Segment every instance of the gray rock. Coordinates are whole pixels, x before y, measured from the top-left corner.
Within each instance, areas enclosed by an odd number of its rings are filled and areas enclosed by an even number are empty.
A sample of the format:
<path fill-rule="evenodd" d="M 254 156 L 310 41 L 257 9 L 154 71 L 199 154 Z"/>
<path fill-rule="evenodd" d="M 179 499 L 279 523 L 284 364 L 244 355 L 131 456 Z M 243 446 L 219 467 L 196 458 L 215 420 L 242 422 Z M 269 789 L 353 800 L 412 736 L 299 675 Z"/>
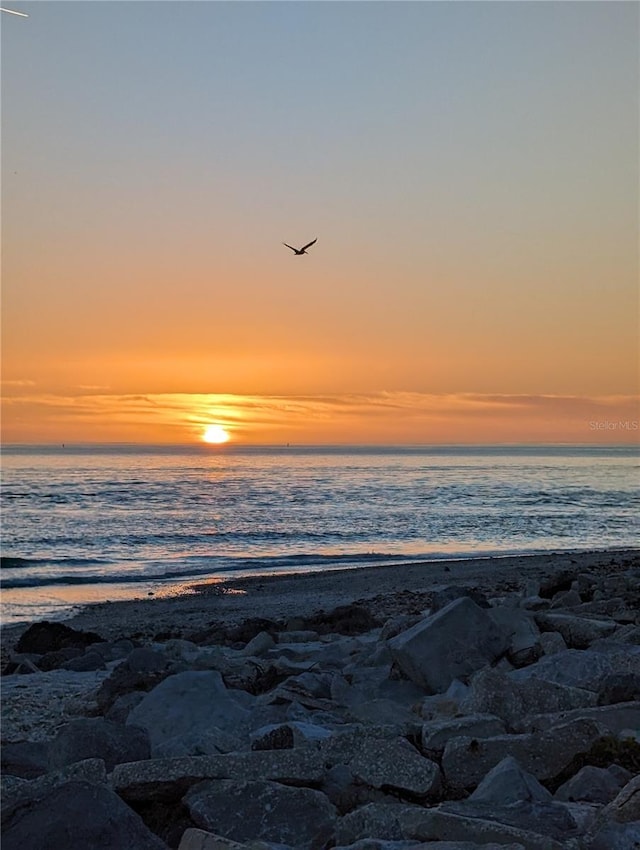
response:
<path fill-rule="evenodd" d="M 45 774 L 30 781 L 23 780 L 20 784 L 7 787 L 3 786 L 2 807 L 2 818 L 3 824 L 12 816 L 15 811 L 40 799 L 56 788 L 71 781 L 81 781 L 91 784 L 106 784 L 106 772 L 104 760 L 93 758 L 78 762 L 58 770 Z"/>
<path fill-rule="evenodd" d="M 508 643 L 507 648 L 507 658 L 516 668 L 533 663 L 544 653 L 540 641 L 540 632 L 532 616 L 520 608 L 499 607 L 490 610 L 489 614 L 499 627 L 507 636 Z"/>
<path fill-rule="evenodd" d="M 243 655 L 258 657 L 264 655 L 276 645 L 273 637 L 268 632 L 262 631 L 252 638 L 241 651 Z"/>
<path fill-rule="evenodd" d="M 246 741 L 225 730 L 212 726 L 207 732 L 197 728 L 172 737 L 155 745 L 153 750 L 154 758 L 160 759 L 187 756 L 196 756 L 235 752 L 247 748 Z"/>
<path fill-rule="evenodd" d="M 553 801 L 547 802 L 517 801 L 507 806 L 501 806 L 494 803 L 481 803 L 469 800 L 446 802 L 440 806 L 440 811 L 483 820 L 496 822 L 538 836 L 538 840 L 545 836 L 558 841 L 566 842 L 577 838 L 579 831 L 577 824 L 567 806 Z"/>
<path fill-rule="evenodd" d="M 127 657 L 127 666 L 132 672 L 145 674 L 147 673 L 162 672 L 166 667 L 169 659 L 162 653 L 149 647 L 140 647 L 133 650 Z"/>
<path fill-rule="evenodd" d="M 440 693 L 446 690 L 454 679 L 466 679 L 475 671 L 496 660 L 506 648 L 508 642 L 503 632 L 494 622 L 486 611 L 466 597 L 452 602 L 433 615 L 393 638 L 388 643 L 395 661 L 405 674 L 429 693 Z"/>
<path fill-rule="evenodd" d="M 436 797 L 442 784 L 439 766 L 423 756 L 404 739 L 388 740 L 377 740 L 370 738 L 363 738 L 352 759 L 350 767 L 355 777 L 375 788 L 392 788 L 406 791 L 421 797 Z"/>
<path fill-rule="evenodd" d="M 594 742 L 601 737 L 600 727 L 591 720 L 575 720 L 568 723 L 557 725 L 543 732 L 526 734 L 497 736 L 492 738 L 478 739 L 463 737 L 449 741 L 443 754 L 442 765 L 446 780 L 450 787 L 460 789 L 473 789 L 489 771 L 510 754 L 516 759 L 524 770 L 532 774 L 539 780 L 551 779 L 560 774 L 576 755 L 589 751 Z"/>
<path fill-rule="evenodd" d="M 268 781 L 239 782 L 231 780 L 212 780 L 197 785 L 186 794 L 184 801 L 195 824 L 235 841 L 242 842 L 259 840 L 292 846 L 304 850 L 321 847 L 331 836 L 337 816 L 335 808 L 321 792 L 307 788 L 294 788 Z"/>
<path fill-rule="evenodd" d="M 187 828 L 183 834 L 179 845 L 178 850 L 244 850 L 248 846 L 230 840 L 211 832 L 195 828 Z"/>
<path fill-rule="evenodd" d="M 292 784 L 320 784 L 324 776 L 326 757 L 322 750 L 316 747 L 300 747 L 293 749 L 262 751 L 251 751 L 240 753 L 149 760 L 115 766 L 111 778 L 112 786 L 123 798 L 133 800 L 158 799 L 175 799 L 178 790 L 185 791 L 193 785 L 207 779 L 233 779 L 237 781 L 268 780 Z"/>
<path fill-rule="evenodd" d="M 605 677 L 601 682 L 598 691 L 598 704 L 605 705 L 636 700 L 640 700 L 640 673 L 635 673 L 614 673 Z"/>
<path fill-rule="evenodd" d="M 516 759 L 508 755 L 486 774 L 469 799 L 475 803 L 488 804 L 498 807 L 502 807 L 520 802 L 529 802 L 548 803 L 553 799 L 551 793 L 539 783 L 535 777 L 521 768 Z"/>
<path fill-rule="evenodd" d="M 549 836 L 516 827 L 490 819 L 448 811 L 440 807 L 419 810 L 413 806 L 411 811 L 401 811 L 398 816 L 403 835 L 416 841 L 431 842 L 445 841 L 460 842 L 472 842 L 484 847 L 493 843 L 501 845 L 521 847 L 525 850 L 568 850 L 568 845 Z M 435 850 L 439 844 L 433 844 Z"/>
<path fill-rule="evenodd" d="M 620 791 L 611 803 L 606 806 L 602 813 L 602 817 L 606 820 L 610 820 L 623 824 L 629 824 L 635 822 L 640 823 L 640 774 L 631 779 Z"/>
<path fill-rule="evenodd" d="M 319 725 L 297 721 L 293 721 L 285 724 L 271 724 L 261 727 L 250 734 L 252 750 L 280 749 L 317 743 L 331 736 L 331 731 Z"/>
<path fill-rule="evenodd" d="M 627 729 L 640 729 L 640 701 L 632 703 L 624 703 L 608 706 L 595 706 L 564 712 L 560 715 L 556 712 L 536 715 L 528 715 L 522 718 L 515 731 L 522 732 L 539 732 L 547 730 L 558 724 L 560 719 L 564 723 L 580 720 L 595 722 L 603 735 L 618 737 Z"/>
<path fill-rule="evenodd" d="M 591 619 L 570 614 L 546 612 L 540 612 L 535 615 L 537 624 L 541 631 L 552 631 L 560 633 L 564 639 L 568 647 L 576 649 L 586 649 L 596 640 L 610 636 L 617 630 L 618 624 L 612 620 L 601 620 Z"/>
<path fill-rule="evenodd" d="M 132 691 L 117 698 L 105 715 L 105 719 L 109 720 L 115 723 L 125 724 L 132 709 L 139 704 L 146 694 L 142 691 Z"/>
<path fill-rule="evenodd" d="M 539 642 L 545 655 L 550 655 L 567 649 L 567 645 L 562 635 L 557 632 L 544 632 L 540 634 Z"/>
<path fill-rule="evenodd" d="M 613 648 L 610 652 L 570 649 L 544 657 L 532 665 L 516 670 L 509 674 L 514 681 L 522 681 L 529 678 L 538 678 L 564 685 L 591 690 L 597 693 L 603 680 L 608 676 L 614 673 L 640 672 L 640 647 L 619 646 Z"/>
<path fill-rule="evenodd" d="M 2 774 L 15 776 L 27 779 L 32 779 L 47 772 L 49 768 L 49 743 L 42 741 L 24 741 L 22 742 L 4 742 L 0 750 Z"/>
<path fill-rule="evenodd" d="M 560 801 L 583 801 L 593 803 L 606 804 L 611 802 L 621 790 L 621 783 L 606 769 L 587 765 L 556 790 L 555 798 Z"/>
<path fill-rule="evenodd" d="M 81 655 L 71 658 L 60 665 L 63 669 L 79 672 L 84 672 L 96 670 L 105 669 L 106 667 L 103 657 L 99 652 L 90 649 Z"/>
<path fill-rule="evenodd" d="M 468 694 L 462 702 L 461 707 L 463 711 L 473 713 L 485 713 L 500 717 L 510 729 L 517 729 L 522 720 L 531 714 L 567 711 L 577 708 L 593 706 L 596 702 L 595 694 L 587 690 L 569 687 L 540 679 L 515 680 L 511 675 L 492 668 L 487 668 L 478 672 L 472 679 Z"/>
<path fill-rule="evenodd" d="M 577 590 L 572 588 L 572 589 L 555 594 L 551 602 L 551 609 L 566 608 L 573 608 L 579 606 L 582 602 L 581 596 Z"/>
<path fill-rule="evenodd" d="M 140 703 L 128 714 L 127 725 L 140 726 L 148 731 L 151 743 L 151 753 L 155 756 L 156 748 L 172 739 L 184 740 L 184 735 L 214 733 L 216 728 L 226 734 L 242 735 L 248 728 L 249 713 L 242 703 L 238 693 L 227 689 L 218 671 L 187 671 L 166 678 L 143 698 Z M 189 746 L 185 746 L 184 755 L 188 755 Z"/>
<path fill-rule="evenodd" d="M 49 757 L 50 768 L 54 770 L 79 761 L 92 758 L 101 758 L 104 762 L 109 772 L 116 764 L 142 760 L 150 757 L 149 737 L 145 730 L 132 726 L 128 727 L 102 718 L 81 718 L 72 721 L 60 730 L 50 746 Z"/>
<path fill-rule="evenodd" d="M 436 720 L 433 720 L 423 724 L 421 736 L 423 750 L 430 754 L 440 755 L 450 739 L 461 736 L 468 736 L 480 738 L 500 735 L 506 732 L 505 725 L 501 719 L 492 714 L 473 714 L 467 716 Z"/>
<path fill-rule="evenodd" d="M 3 832 L 3 850 L 58 850 L 86 850 L 90 848 L 135 848 L 139 850 L 166 850 L 166 845 L 148 829 L 140 817 L 134 812 L 115 794 L 106 787 L 73 780 L 58 787 L 38 800 L 21 807 L 13 813 Z"/>
<path fill-rule="evenodd" d="M 355 810 L 340 818 L 335 828 L 336 840 L 337 845 L 350 845 L 359 840 L 372 838 L 390 841 L 398 841 L 404 838 L 403 832 L 399 820 L 400 812 L 407 807 L 399 803 L 371 803 Z"/>

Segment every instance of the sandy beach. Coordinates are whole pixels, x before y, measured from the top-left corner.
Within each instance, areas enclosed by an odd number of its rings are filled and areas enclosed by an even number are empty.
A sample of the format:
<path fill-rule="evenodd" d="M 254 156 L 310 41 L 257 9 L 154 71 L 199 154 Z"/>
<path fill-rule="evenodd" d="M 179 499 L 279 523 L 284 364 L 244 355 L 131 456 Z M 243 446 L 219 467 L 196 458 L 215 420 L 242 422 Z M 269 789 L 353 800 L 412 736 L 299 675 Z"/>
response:
<path fill-rule="evenodd" d="M 108 640 L 135 633 L 140 637 L 151 637 L 164 631 L 185 633 L 203 628 L 213 623 L 230 624 L 256 617 L 287 621 L 295 617 L 304 617 L 353 602 L 365 602 L 374 615 L 383 619 L 397 613 L 418 612 L 427 608 L 432 591 L 451 585 L 472 587 L 490 595 L 498 595 L 515 590 L 522 590 L 529 580 L 539 580 L 563 570 L 594 573 L 600 576 L 626 570 L 640 563 L 640 550 L 624 550 L 423 562 L 386 566 L 246 578 L 228 581 L 196 584 L 184 595 L 91 605 L 65 622 L 76 629 L 95 631 Z"/>

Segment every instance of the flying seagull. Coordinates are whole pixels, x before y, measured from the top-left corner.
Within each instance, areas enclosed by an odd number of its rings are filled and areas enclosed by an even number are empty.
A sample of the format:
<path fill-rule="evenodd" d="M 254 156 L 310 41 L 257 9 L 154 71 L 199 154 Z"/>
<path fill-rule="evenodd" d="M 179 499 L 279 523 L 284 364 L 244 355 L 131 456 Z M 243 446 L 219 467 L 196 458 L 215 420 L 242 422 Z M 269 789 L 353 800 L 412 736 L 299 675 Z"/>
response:
<path fill-rule="evenodd" d="M 291 246 L 286 243 L 281 243 L 293 251 L 295 255 L 302 255 L 306 253 L 306 249 L 313 245 L 317 242 L 317 238 L 301 248 L 297 249 Z"/>
<path fill-rule="evenodd" d="M 29 15 L 25 13 L 17 11 L 2 7 L 0 7 L 0 11 L 19 16 L 25 17 L 29 17 Z"/>

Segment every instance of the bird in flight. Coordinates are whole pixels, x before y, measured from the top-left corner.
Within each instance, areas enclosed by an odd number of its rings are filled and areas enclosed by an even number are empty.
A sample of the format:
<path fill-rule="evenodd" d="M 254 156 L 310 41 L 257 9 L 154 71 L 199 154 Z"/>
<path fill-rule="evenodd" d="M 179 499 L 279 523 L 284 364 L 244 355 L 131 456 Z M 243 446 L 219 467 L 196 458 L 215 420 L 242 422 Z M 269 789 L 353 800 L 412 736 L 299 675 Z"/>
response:
<path fill-rule="evenodd" d="M 306 253 L 306 249 L 313 245 L 317 242 L 317 238 L 301 248 L 297 249 L 291 246 L 286 243 L 281 243 L 293 251 L 295 255 L 302 255 Z"/>
<path fill-rule="evenodd" d="M 29 17 L 29 15 L 25 13 L 18 11 L 17 11 L 2 7 L 0 7 L 0 11 L 19 16 L 25 17 Z"/>

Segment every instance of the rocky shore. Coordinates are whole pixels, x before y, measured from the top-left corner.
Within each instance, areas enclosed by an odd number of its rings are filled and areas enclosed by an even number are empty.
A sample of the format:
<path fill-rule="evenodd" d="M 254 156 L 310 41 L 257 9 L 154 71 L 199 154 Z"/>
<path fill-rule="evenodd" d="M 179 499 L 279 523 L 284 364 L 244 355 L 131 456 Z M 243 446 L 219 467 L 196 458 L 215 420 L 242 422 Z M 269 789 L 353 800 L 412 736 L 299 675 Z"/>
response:
<path fill-rule="evenodd" d="M 2 839 L 5 850 L 113 848 L 204 850 L 323 850 L 336 847 L 357 850 L 476 850 L 636 850 L 640 845 L 640 558 L 637 552 L 608 552 L 417 565 L 238 581 L 207 586 L 183 598 L 92 606 L 67 623 L 39 623 L 5 632 L 2 686 Z"/>

